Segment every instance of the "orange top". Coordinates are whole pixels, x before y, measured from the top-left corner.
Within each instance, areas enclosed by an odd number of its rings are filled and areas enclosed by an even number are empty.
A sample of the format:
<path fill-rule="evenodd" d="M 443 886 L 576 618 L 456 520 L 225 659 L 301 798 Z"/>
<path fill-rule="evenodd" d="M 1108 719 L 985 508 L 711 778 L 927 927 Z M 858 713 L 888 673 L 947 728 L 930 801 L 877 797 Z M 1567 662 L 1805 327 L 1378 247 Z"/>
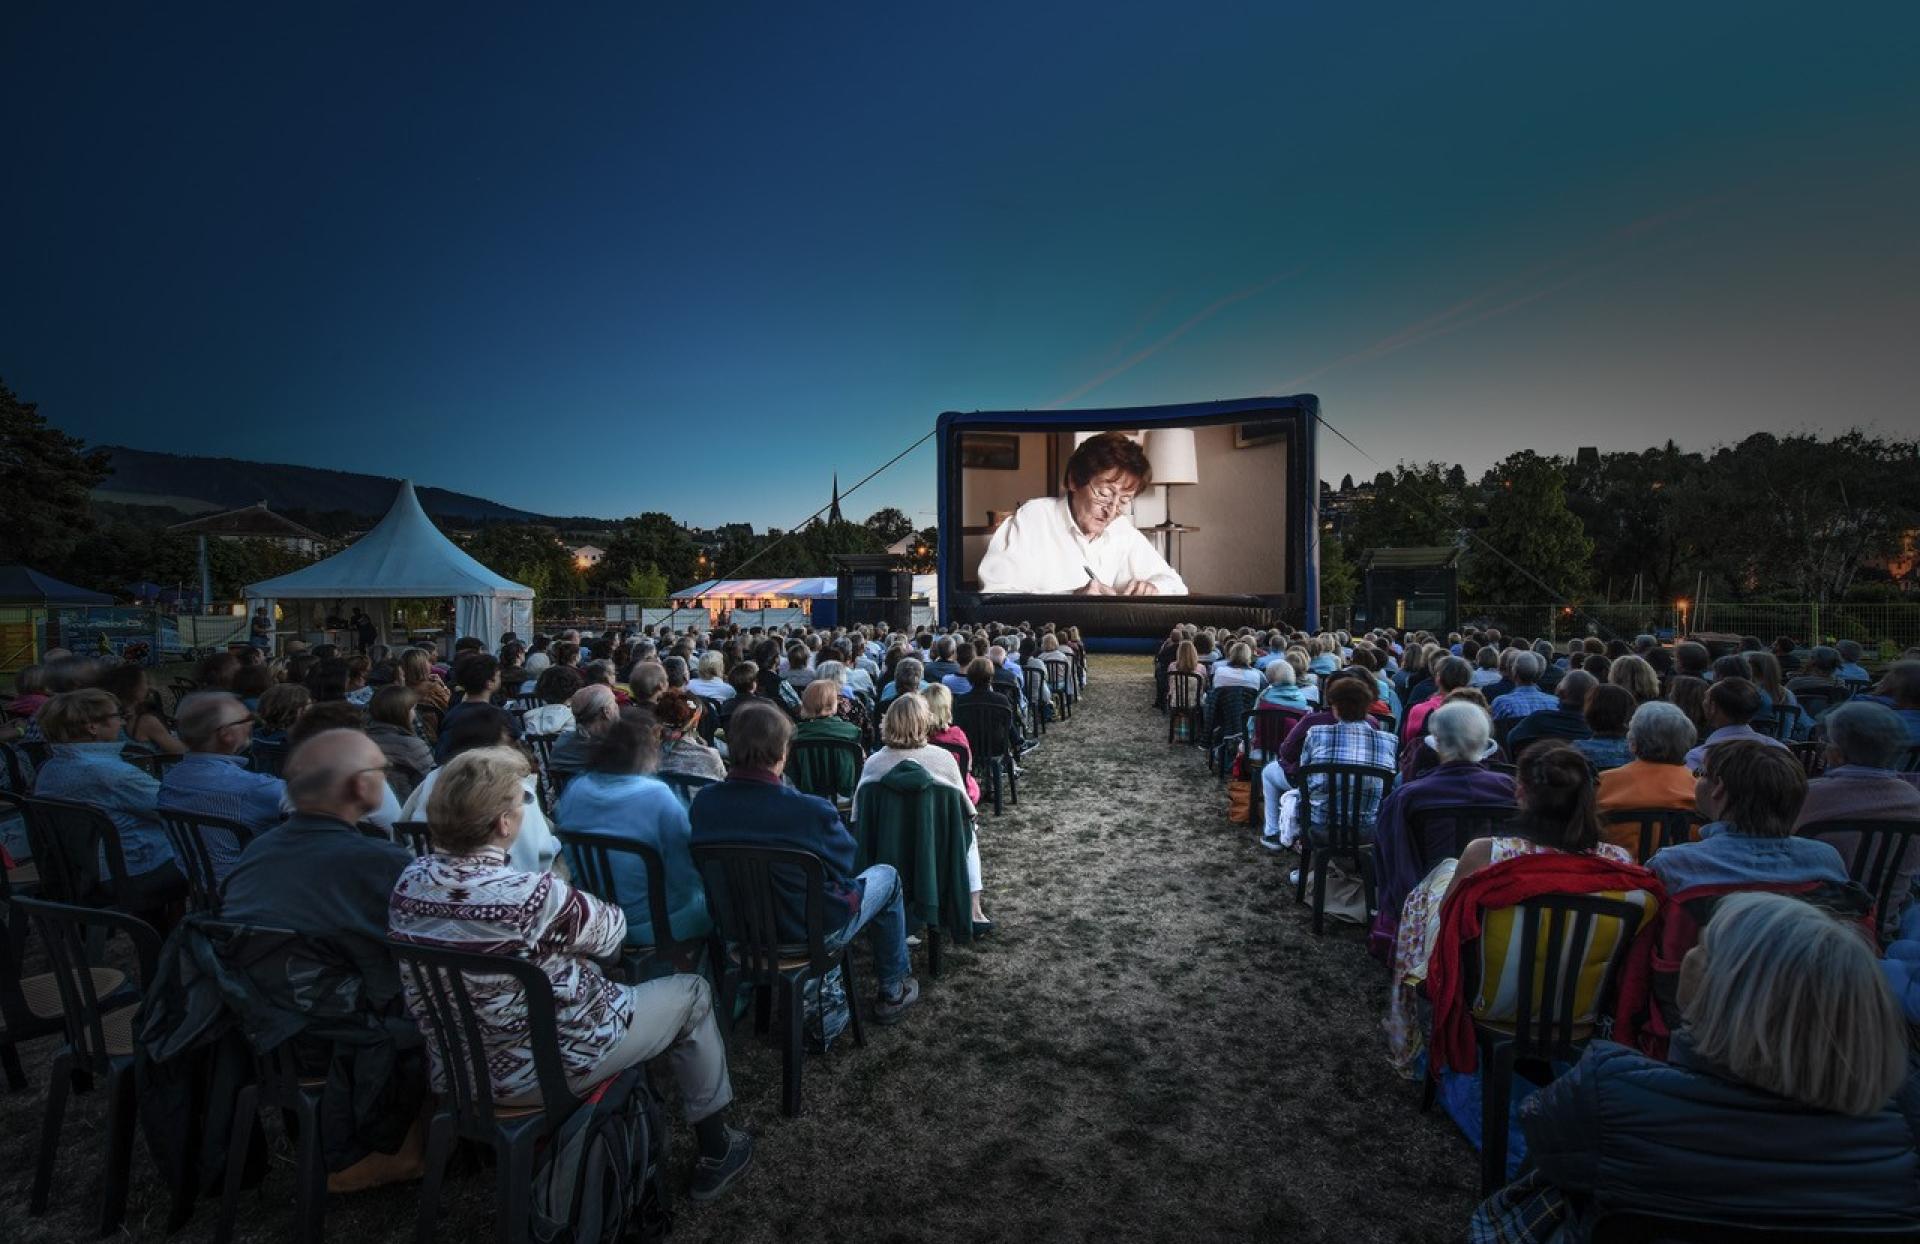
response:
<path fill-rule="evenodd" d="M 1611 812 L 1645 808 L 1667 808 L 1693 810 L 1696 806 L 1696 777 L 1682 764 L 1662 764 L 1635 760 L 1600 773 L 1595 805 L 1603 820 L 1602 835 L 1605 840 L 1633 852 L 1638 846 L 1638 826 L 1631 822 L 1608 824 L 1604 819 Z"/>

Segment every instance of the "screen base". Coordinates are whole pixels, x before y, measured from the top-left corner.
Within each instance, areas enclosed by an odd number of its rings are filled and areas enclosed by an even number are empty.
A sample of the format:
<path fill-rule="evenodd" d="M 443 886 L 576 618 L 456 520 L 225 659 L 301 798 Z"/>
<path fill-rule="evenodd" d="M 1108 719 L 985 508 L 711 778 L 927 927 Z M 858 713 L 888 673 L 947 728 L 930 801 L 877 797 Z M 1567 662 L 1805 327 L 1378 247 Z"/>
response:
<path fill-rule="evenodd" d="M 1176 623 L 1216 627 L 1269 629 L 1283 625 L 1297 625 L 1304 616 L 1304 605 L 1292 596 L 1198 595 L 1171 597 L 1090 597 L 1075 595 L 1044 595 L 961 593 L 952 602 L 951 616 L 956 622 L 1006 625 L 1054 623 L 1058 629 L 1076 625 L 1090 644 L 1096 638 L 1163 640 Z"/>

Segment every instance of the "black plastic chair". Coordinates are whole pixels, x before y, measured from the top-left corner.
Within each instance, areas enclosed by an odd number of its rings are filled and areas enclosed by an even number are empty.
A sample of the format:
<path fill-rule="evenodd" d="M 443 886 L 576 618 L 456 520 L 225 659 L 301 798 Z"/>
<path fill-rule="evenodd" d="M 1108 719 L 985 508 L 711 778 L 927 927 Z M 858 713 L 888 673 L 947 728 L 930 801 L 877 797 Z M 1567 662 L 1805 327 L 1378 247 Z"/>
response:
<path fill-rule="evenodd" d="M 1277 761 L 1285 741 L 1295 724 L 1306 715 L 1307 710 L 1301 709 L 1259 706 L 1256 698 L 1256 707 L 1247 717 L 1247 736 L 1249 743 L 1249 760 L 1254 769 L 1250 774 L 1250 820 L 1257 825 L 1261 823 L 1252 816 L 1265 802 L 1265 786 L 1258 771 L 1271 761 Z"/>
<path fill-rule="evenodd" d="M 1514 1018 L 1510 1025 L 1474 1020 L 1482 1089 L 1481 1196 L 1489 1196 L 1506 1182 L 1508 1127 L 1512 1077 L 1524 1069 L 1536 1084 L 1551 1081 L 1553 1061 L 1576 1062 L 1587 1043 L 1595 1014 L 1579 1015 L 1576 1003 L 1581 971 L 1598 920 L 1609 919 L 1623 923 L 1605 973 L 1593 998 L 1595 1012 L 1602 1015 L 1645 912 L 1637 903 L 1593 894 L 1546 894 L 1526 900 L 1514 907 L 1519 950 Z M 1481 989 L 1479 946 L 1462 947 L 1464 998 L 1475 998 Z M 1436 1076 L 1428 1074 L 1423 1109 L 1432 1106 Z M 1543 917 L 1546 941 L 1543 955 L 1541 944 Z M 1535 986 L 1536 969 L 1541 973 L 1538 991 Z"/>
<path fill-rule="evenodd" d="M 521 739 L 533 757 L 536 780 L 536 794 L 541 804 L 542 812 L 551 818 L 558 791 L 550 776 L 553 748 L 560 737 L 559 733 L 524 734 Z"/>
<path fill-rule="evenodd" d="M 1513 804 L 1476 804 L 1439 805 L 1414 811 L 1409 817 L 1409 826 L 1421 877 L 1425 877 L 1442 858 L 1458 859 L 1472 840 L 1493 836 L 1496 827 L 1517 815 L 1519 809 Z M 1438 822 L 1452 822 L 1452 847 L 1445 855 L 1435 856 L 1428 850 L 1433 837 L 1428 827 Z"/>
<path fill-rule="evenodd" d="M 1850 879 L 1862 885 L 1872 897 L 1878 931 L 1883 944 L 1893 933 L 1891 908 L 1902 861 L 1920 834 L 1920 820 L 1900 819 L 1852 819 L 1819 821 L 1801 826 L 1796 833 L 1802 836 L 1815 838 L 1844 833 L 1858 834 L 1848 865 Z"/>
<path fill-rule="evenodd" d="M 1208 760 L 1210 771 L 1216 771 L 1223 782 L 1227 780 L 1231 766 L 1231 756 L 1246 739 L 1246 720 L 1254 711 L 1259 692 L 1247 687 L 1230 686 L 1216 689 L 1208 742 Z"/>
<path fill-rule="evenodd" d="M 30 923 L 23 909 L 5 906 L 14 897 L 34 897 L 38 891 L 37 871 L 32 864 L 16 864 L 10 869 L 0 867 L 0 910 L 5 912 L 4 942 L 0 942 L 0 1065 L 10 1091 L 22 1091 L 29 1085 L 16 1048 L 19 1043 L 57 1034 L 64 1030 L 63 1012 L 56 980 L 51 973 L 22 976 Z M 124 980 L 120 973 L 104 968 L 95 970 L 96 989 L 110 995 Z M 24 801 L 10 792 L 0 790 L 0 813 L 21 812 Z"/>
<path fill-rule="evenodd" d="M 669 965 L 673 971 L 702 972 L 704 941 L 682 942 L 672 930 L 666 884 L 666 864 L 660 852 L 649 844 L 618 835 L 560 829 L 555 833 L 563 848 L 574 885 L 616 907 L 624 908 L 635 896 L 622 894 L 615 873 L 615 859 L 622 854 L 634 856 L 644 871 L 651 946 L 629 941 L 630 975 L 638 981 L 648 960 Z"/>
<path fill-rule="evenodd" d="M 1036 736 L 1044 735 L 1047 726 L 1045 705 L 1043 701 L 1043 690 L 1047 685 L 1046 675 L 1037 658 L 1022 667 L 1023 695 L 1033 722 Z"/>
<path fill-rule="evenodd" d="M 1042 661 L 1058 719 L 1063 722 L 1071 719 L 1079 689 L 1072 661 Z"/>
<path fill-rule="evenodd" d="M 391 840 L 408 848 L 416 858 L 424 858 L 433 852 L 430 834 L 430 823 L 425 821 L 395 821 L 392 827 Z"/>
<path fill-rule="evenodd" d="M 535 1154 L 541 1142 L 556 1133 L 584 1102 L 570 1090 L 561 1061 L 554 1000 L 550 981 L 539 966 L 517 958 L 430 948 L 391 938 L 387 944 L 410 988 L 409 1004 L 434 1056 L 440 1091 L 439 1107 L 429 1122 L 416 1228 L 416 1244 L 431 1244 L 439 1211 L 440 1189 L 456 1138 L 487 1145 L 496 1155 L 496 1238 L 504 1244 L 524 1244 L 530 1236 Z M 530 1107 L 506 1107 L 495 1101 L 486 1052 L 486 1038 L 467 979 L 509 976 L 524 995 L 528 1038 L 542 1104 Z M 640 1075 L 643 1069 L 631 1067 L 621 1075 Z"/>
<path fill-rule="evenodd" d="M 785 774 L 789 782 L 799 791 L 825 799 L 839 807 L 844 804 L 850 806 L 866 756 L 859 743 L 849 739 L 795 738 L 790 744 Z M 844 781 L 847 770 L 843 768 L 843 761 L 850 765 L 851 781 Z"/>
<path fill-rule="evenodd" d="M 1609 824 L 1633 823 L 1638 825 L 1637 861 L 1644 865 L 1653 854 L 1665 847 L 1691 841 L 1695 828 L 1704 823 L 1696 811 L 1679 809 L 1645 808 L 1618 810 L 1605 814 L 1604 820 Z"/>
<path fill-rule="evenodd" d="M 722 981 L 716 997 L 732 999 L 737 982 L 744 981 L 755 987 L 756 1031 L 767 1032 L 775 1000 L 784 1005 L 783 1113 L 792 1118 L 800 1112 L 804 1048 L 804 989 L 807 979 L 823 980 L 837 963 L 841 968 L 855 1045 L 865 1044 L 849 941 L 832 953 L 825 948 L 824 868 L 818 857 L 806 851 L 734 845 L 693 845 L 692 854 L 707 891 L 717 936 L 728 949 L 713 956 Z M 783 942 L 779 917 L 784 904 L 779 875 L 792 881 L 796 872 L 803 897 L 806 938 L 804 946 Z"/>
<path fill-rule="evenodd" d="M 140 750 L 133 747 L 122 752 L 123 759 L 141 769 L 157 780 L 164 780 L 168 769 L 182 758 L 182 754 Z"/>
<path fill-rule="evenodd" d="M 675 772 L 659 772 L 653 775 L 670 788 L 684 806 L 690 807 L 700 790 L 716 784 L 720 779 Z"/>
<path fill-rule="evenodd" d="M 1795 1225 L 1777 1222 L 1763 1224 L 1725 1219 L 1708 1219 L 1641 1213 L 1628 1210 L 1602 1210 L 1591 1225 L 1590 1244 L 1845 1244 L 1900 1241 L 1910 1244 L 1920 1240 L 1920 1222 L 1839 1224 L 1830 1220 L 1808 1225 Z"/>
<path fill-rule="evenodd" d="M 1309 871 L 1314 873 L 1312 908 L 1313 933 L 1323 934 L 1327 864 L 1342 860 L 1350 861 L 1361 874 L 1367 910 L 1370 914 L 1377 905 L 1373 859 L 1372 825 L 1363 823 L 1362 812 L 1368 782 L 1379 782 L 1381 800 L 1391 791 L 1398 772 L 1393 768 L 1373 765 L 1325 762 L 1303 765 L 1299 770 L 1301 836 L 1299 878 L 1296 887 L 1296 901 L 1304 901 Z M 1324 824 L 1311 823 L 1308 789 L 1312 776 L 1324 775 L 1327 780 Z M 1324 834 L 1325 842 L 1315 844 L 1315 833 Z"/>
<path fill-rule="evenodd" d="M 134 1021 L 138 997 L 123 997 L 99 974 L 110 970 L 92 967 L 85 949 L 90 934 L 125 934 L 136 955 L 141 990 L 153 979 L 160 946 L 159 936 L 148 923 L 122 913 L 43 900 L 14 897 L 13 909 L 26 912 L 42 938 L 60 1001 L 66 1041 L 55 1053 L 51 1065 L 46 1106 L 29 1203 L 29 1215 L 38 1216 L 46 1211 L 67 1100 L 77 1076 L 103 1080 L 107 1097 L 106 1152 L 99 1193 L 98 1234 L 114 1233 L 124 1218 L 136 1121 Z"/>
<path fill-rule="evenodd" d="M 90 804 L 35 795 L 24 800 L 25 823 L 44 898 L 82 906 L 111 906 L 116 884 L 128 876 L 118 829 L 106 812 Z M 104 854 L 104 875 L 100 866 Z"/>
<path fill-rule="evenodd" d="M 1767 714 L 1755 716 L 1749 723 L 1750 728 L 1760 735 L 1784 741 L 1788 733 L 1788 724 L 1793 714 Z"/>
<path fill-rule="evenodd" d="M 1827 743 L 1823 740 L 1787 741 L 1787 747 L 1801 764 L 1808 780 L 1817 777 L 1825 773 L 1827 765 Z"/>
<path fill-rule="evenodd" d="M 1168 744 L 1176 742 L 1178 722 L 1185 721 L 1189 728 L 1189 742 L 1196 746 L 1201 745 L 1203 729 L 1204 681 L 1198 673 L 1170 670 L 1167 676 Z"/>
<path fill-rule="evenodd" d="M 273 776 L 282 776 L 289 748 L 285 742 L 256 738 L 252 741 L 249 767 L 256 772 Z"/>
<path fill-rule="evenodd" d="M 1017 762 L 1013 741 L 1014 717 L 1010 707 L 993 703 L 956 701 L 953 712 L 954 722 L 966 735 L 971 746 L 975 774 L 989 785 L 994 815 L 1003 815 L 1003 781 L 1009 799 L 1015 806 L 1019 804 Z"/>
<path fill-rule="evenodd" d="M 237 856 L 256 836 L 250 826 L 224 818 L 174 811 L 161 811 L 160 817 L 181 872 L 185 875 L 188 887 L 189 905 L 192 910 L 218 915 L 222 902 L 223 880 L 216 869 L 209 834 L 220 835 L 230 841 L 232 853 Z"/>

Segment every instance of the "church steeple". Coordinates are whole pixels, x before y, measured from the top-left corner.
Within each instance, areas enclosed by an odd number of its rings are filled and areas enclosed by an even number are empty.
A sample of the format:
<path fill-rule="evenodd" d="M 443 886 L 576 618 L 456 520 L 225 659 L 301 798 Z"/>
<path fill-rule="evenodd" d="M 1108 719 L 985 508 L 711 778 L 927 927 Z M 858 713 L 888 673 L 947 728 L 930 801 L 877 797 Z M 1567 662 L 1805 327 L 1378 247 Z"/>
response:
<path fill-rule="evenodd" d="M 833 476 L 832 499 L 828 517 L 829 523 L 840 523 L 844 521 L 840 506 L 836 471 Z"/>

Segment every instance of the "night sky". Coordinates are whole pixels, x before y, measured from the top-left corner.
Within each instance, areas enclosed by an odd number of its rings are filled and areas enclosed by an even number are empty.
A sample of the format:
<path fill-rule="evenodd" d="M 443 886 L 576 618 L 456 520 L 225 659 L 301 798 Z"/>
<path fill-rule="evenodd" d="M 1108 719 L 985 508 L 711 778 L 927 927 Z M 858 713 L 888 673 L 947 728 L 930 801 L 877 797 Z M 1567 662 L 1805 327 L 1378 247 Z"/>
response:
<path fill-rule="evenodd" d="M 568 6 L 7 4 L 1 12 L 0 376 L 57 424 L 92 441 L 399 474 L 543 512 L 615 516 L 662 508 L 687 521 L 786 525 L 920 436 L 943 409 L 1122 405 L 1315 391 L 1329 420 L 1381 460 L 1440 458 L 1478 469 L 1513 449 L 1640 448 L 1671 435 L 1696 448 L 1765 428 L 1920 432 L 1920 6 L 1691 5 L 1473 6 L 1124 5 L 1078 5 L 666 5 Z M 854 516 L 890 504 L 933 522 L 930 444 L 847 503 Z M 1323 475 L 1372 474 L 1373 463 L 1323 435 Z"/>

